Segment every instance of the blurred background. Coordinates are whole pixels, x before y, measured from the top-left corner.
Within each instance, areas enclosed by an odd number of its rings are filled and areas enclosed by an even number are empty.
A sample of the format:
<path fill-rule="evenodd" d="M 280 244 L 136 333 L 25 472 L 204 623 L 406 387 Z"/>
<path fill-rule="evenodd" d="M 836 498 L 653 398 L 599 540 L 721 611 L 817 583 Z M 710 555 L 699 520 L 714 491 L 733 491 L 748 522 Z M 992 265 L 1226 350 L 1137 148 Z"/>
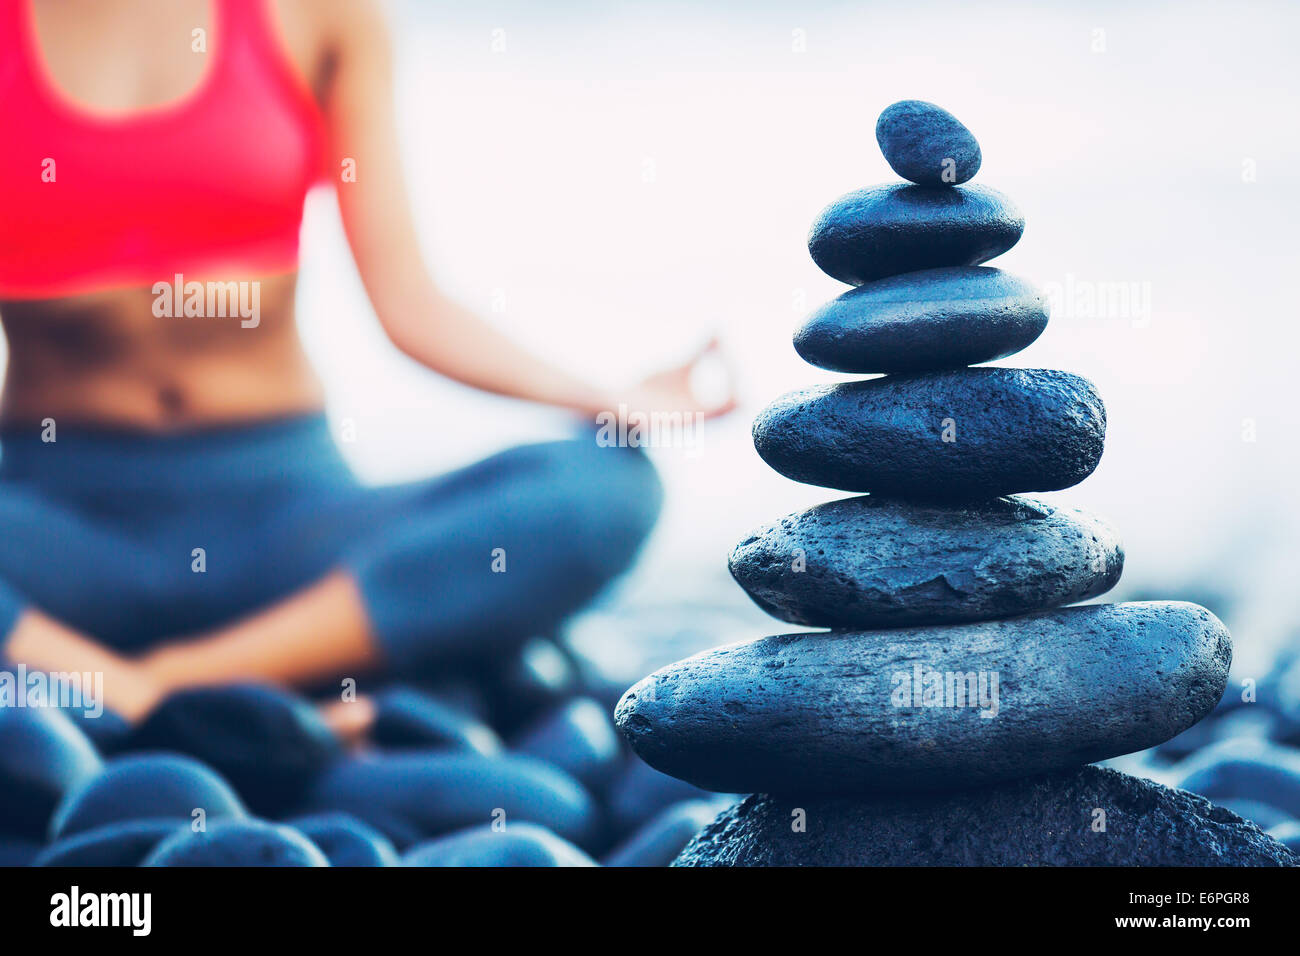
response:
<path fill-rule="evenodd" d="M 1283 3 L 1089 4 L 1087 10 L 1023 3 L 976 11 L 953 3 L 767 2 L 564 2 L 401 0 L 391 3 L 405 153 L 426 255 L 442 285 L 547 357 L 618 384 L 686 352 L 715 331 L 729 344 L 746 404 L 733 418 L 706 425 L 699 448 L 655 451 L 669 489 L 666 515 L 635 576 L 575 626 L 572 639 L 633 677 L 691 650 L 789 628 L 756 610 L 725 571 L 726 554 L 747 529 L 838 494 L 789 482 L 762 465 L 748 437 L 753 413 L 784 391 L 838 377 L 800 362 L 790 339 L 803 314 L 845 288 L 816 269 L 804 246 L 808 226 L 825 203 L 856 187 L 895 180 L 874 142 L 875 116 L 901 98 L 929 99 L 951 110 L 979 137 L 985 160 L 976 181 L 1008 193 L 1028 219 L 1024 239 L 994 264 L 1036 280 L 1054 296 L 1054 317 L 1040 340 L 1008 364 L 1064 368 L 1094 380 L 1109 408 L 1107 452 L 1088 482 L 1051 497 L 1107 515 L 1125 535 L 1125 579 L 1106 600 L 1154 597 L 1203 602 L 1227 621 L 1236 639 L 1235 675 L 1257 678 L 1297 630 L 1296 347 L 1297 194 L 1288 177 L 1300 152 L 1293 45 L 1300 9 Z M 312 198 L 306 225 L 299 323 L 329 388 L 331 418 L 356 430 L 344 449 L 363 476 L 378 483 L 442 471 L 508 445 L 560 433 L 561 417 L 444 383 L 405 359 L 384 340 L 358 284 L 329 194 Z"/>

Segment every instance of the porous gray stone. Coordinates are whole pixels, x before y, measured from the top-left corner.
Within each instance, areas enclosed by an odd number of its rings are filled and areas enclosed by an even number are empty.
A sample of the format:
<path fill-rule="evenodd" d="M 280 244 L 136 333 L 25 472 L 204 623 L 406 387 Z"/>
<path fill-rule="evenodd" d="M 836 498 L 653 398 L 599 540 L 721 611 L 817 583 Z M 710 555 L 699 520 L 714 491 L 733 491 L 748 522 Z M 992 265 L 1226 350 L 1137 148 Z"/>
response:
<path fill-rule="evenodd" d="M 687 846 L 673 865 L 679 866 L 1297 866 L 1300 858 L 1248 821 L 1191 794 L 1100 767 L 1085 768 L 957 794 L 860 797 L 792 797 L 754 796 L 722 814 Z M 801 833 L 791 826 L 799 810 L 807 826 Z"/>
<path fill-rule="evenodd" d="M 988 622 L 891 630 L 810 632 L 769 637 L 714 649 L 660 669 L 630 688 L 618 705 L 615 719 L 640 757 L 659 770 L 711 790 L 736 793 L 849 792 L 959 789 L 1081 765 L 1148 748 L 1181 732 L 1214 708 L 1226 686 L 1232 644 L 1225 626 L 1206 609 L 1179 601 L 1083 606 Z"/>
<path fill-rule="evenodd" d="M 1105 408 L 1093 385 L 1082 377 L 1058 370 L 985 367 L 874 379 L 802 389 L 779 398 L 760 413 L 752 424 L 756 451 L 770 467 L 793 480 L 847 491 L 884 493 L 901 497 L 956 500 L 1068 488 L 1086 478 L 1096 468 L 1104 448 Z"/>
<path fill-rule="evenodd" d="M 949 112 L 929 102 L 917 100 L 904 100 L 892 104 L 881 113 L 876 126 L 876 137 L 885 159 L 897 174 L 915 183 L 926 185 L 955 185 L 971 180 L 980 168 L 982 157 L 979 145 L 973 134 Z"/>
<path fill-rule="evenodd" d="M 814 262 L 830 276 L 853 286 L 902 273 L 939 267 L 977 265 L 1008 251 L 1018 241 L 1024 230 L 1024 217 L 1011 200 L 996 190 L 981 186 L 922 186 L 909 184 L 866 187 L 842 196 L 823 210 L 809 232 L 808 247 Z"/>
<path fill-rule="evenodd" d="M 891 373 L 951 369 L 1002 358 L 1019 352 L 1037 339 L 1048 323 L 1049 310 L 1046 298 L 1031 283 L 992 267 L 964 266 L 923 270 L 874 281 L 848 291 L 815 310 L 793 336 L 798 354 L 811 364 L 834 371 L 864 373 Z"/>
<path fill-rule="evenodd" d="M 1124 560 L 1118 533 L 1102 519 L 1079 510 L 1058 508 L 1027 498 L 1000 498 L 964 505 L 942 507 L 869 495 L 825 503 L 754 532 L 732 550 L 729 565 L 732 575 L 758 605 L 772 615 L 792 623 L 818 627 L 888 627 L 1008 617 L 1078 602 L 1106 592 L 1119 580 Z"/>

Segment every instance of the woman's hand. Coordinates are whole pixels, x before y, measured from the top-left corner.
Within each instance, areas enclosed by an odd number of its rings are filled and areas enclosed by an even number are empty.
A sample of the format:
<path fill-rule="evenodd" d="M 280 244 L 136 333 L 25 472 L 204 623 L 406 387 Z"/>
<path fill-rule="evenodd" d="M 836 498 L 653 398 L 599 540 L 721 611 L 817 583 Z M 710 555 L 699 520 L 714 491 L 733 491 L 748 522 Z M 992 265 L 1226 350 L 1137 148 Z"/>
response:
<path fill-rule="evenodd" d="M 349 21 L 339 27 L 326 111 L 335 170 L 345 157 L 367 172 L 337 188 L 340 214 L 361 278 L 381 324 L 393 344 L 412 359 L 449 378 L 484 391 L 568 409 L 585 416 L 617 411 L 620 403 L 637 412 L 724 414 L 736 407 L 729 383 L 721 397 L 702 401 L 691 388 L 691 377 L 701 362 L 719 349 L 713 341 L 683 365 L 659 372 L 635 386 L 615 392 L 599 388 L 521 347 L 496 327 L 442 293 L 424 266 L 399 158 L 388 36 L 377 3 L 349 3 L 340 7 L 352 12 Z"/>
<path fill-rule="evenodd" d="M 631 388 L 624 400 L 630 411 L 646 413 L 700 413 L 709 418 L 727 414 L 738 407 L 732 377 L 725 362 L 719 341 L 715 338 L 711 340 L 689 359 L 681 364 L 653 374 Z M 718 395 L 703 399 L 696 392 L 692 382 L 693 375 L 710 359 L 719 360 L 725 373 L 725 390 Z"/>

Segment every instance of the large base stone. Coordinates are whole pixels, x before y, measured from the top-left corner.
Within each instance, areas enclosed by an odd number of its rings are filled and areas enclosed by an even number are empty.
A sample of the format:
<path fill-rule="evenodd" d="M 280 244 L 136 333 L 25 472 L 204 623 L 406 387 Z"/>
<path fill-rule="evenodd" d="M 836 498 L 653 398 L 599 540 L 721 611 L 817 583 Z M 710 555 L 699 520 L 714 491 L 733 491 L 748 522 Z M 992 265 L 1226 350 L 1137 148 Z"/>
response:
<path fill-rule="evenodd" d="M 723 813 L 686 847 L 674 866 L 1022 866 L 1297 866 L 1300 857 L 1233 813 L 1196 796 L 1111 770 L 1090 766 L 1073 771 L 950 795 L 909 794 L 868 798 L 780 798 L 757 794 Z M 806 831 L 795 832 L 801 809 Z"/>

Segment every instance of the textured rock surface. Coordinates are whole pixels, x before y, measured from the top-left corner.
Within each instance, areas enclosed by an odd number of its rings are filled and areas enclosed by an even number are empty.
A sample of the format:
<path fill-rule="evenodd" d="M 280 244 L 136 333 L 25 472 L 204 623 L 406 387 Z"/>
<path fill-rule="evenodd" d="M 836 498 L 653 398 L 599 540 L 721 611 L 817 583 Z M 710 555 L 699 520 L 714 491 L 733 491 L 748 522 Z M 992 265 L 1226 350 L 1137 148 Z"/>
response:
<path fill-rule="evenodd" d="M 915 183 L 926 185 L 954 185 L 969 181 L 978 171 L 981 164 L 981 152 L 977 141 L 971 132 L 949 112 L 929 102 L 917 100 L 907 100 L 893 103 L 881 113 L 876 126 L 876 137 L 885 159 L 897 174 Z"/>
<path fill-rule="evenodd" d="M 1224 693 L 1232 645 L 1223 624 L 1202 607 L 1177 602 L 1084 606 L 982 623 L 880 631 L 839 631 L 775 636 L 716 649 L 665 667 L 634 685 L 617 707 L 616 720 L 638 754 L 655 768 L 711 790 L 727 792 L 831 792 L 961 788 L 1074 766 L 1143 749 L 1173 736 L 1209 712 Z M 974 697 L 958 701 L 957 688 Z"/>
<path fill-rule="evenodd" d="M 760 413 L 753 425 L 754 446 L 767 465 L 793 480 L 850 491 L 883 493 L 912 498 L 968 499 L 1031 491 L 1059 490 L 1080 482 L 1094 470 L 1103 452 L 1106 410 L 1091 383 L 1078 376 L 1057 370 L 973 368 L 954 371 L 882 378 L 800 390 L 781 397 Z"/>
<path fill-rule="evenodd" d="M 1300 859 L 1249 823 L 1199 797 L 1103 768 L 1085 767 L 1062 774 L 1017 781 L 997 787 L 950 795 L 908 795 L 891 797 L 782 799 L 759 795 L 724 813 L 689 845 L 675 863 L 679 866 L 893 865 L 916 866 L 1249 866 L 1300 865 Z M 791 820 L 797 808 L 806 812 L 806 833 L 792 832 Z M 1098 809 L 1105 811 L 1105 832 L 1093 832 Z"/>
<path fill-rule="evenodd" d="M 905 272 L 948 266 L 978 265 L 1007 251 L 1020 239 L 1025 219 L 1009 198 L 997 191 L 983 186 L 953 187 L 948 186 L 888 185 L 868 187 L 844 195 L 824 209 L 813 225 L 808 240 L 809 253 L 820 268 L 834 278 L 854 286 Z"/>
<path fill-rule="evenodd" d="M 814 311 L 794 335 L 794 348 L 808 363 L 834 371 L 864 373 L 909 372 L 957 368 L 1009 356 L 1029 346 L 1042 332 L 1048 323 L 1048 303 L 1042 293 L 1027 281 L 991 267 L 961 266 L 908 273 L 871 282 L 842 294 Z"/>
<path fill-rule="evenodd" d="M 1215 798 L 1214 802 L 1217 806 L 1227 809 L 1267 831 L 1292 820 L 1292 815 L 1263 801 L 1246 798 Z"/>
<path fill-rule="evenodd" d="M 864 496 L 825 503 L 751 534 L 733 549 L 728 566 L 737 581 L 764 611 L 792 623 L 822 627 L 888 627 L 912 624 L 970 621 L 1009 616 L 1066 605 L 1099 595 L 1114 586 L 1122 573 L 1123 555 L 1117 532 L 1100 518 L 1075 509 L 1061 509 L 1025 498 L 1002 498 L 961 506 L 942 507 Z"/>

